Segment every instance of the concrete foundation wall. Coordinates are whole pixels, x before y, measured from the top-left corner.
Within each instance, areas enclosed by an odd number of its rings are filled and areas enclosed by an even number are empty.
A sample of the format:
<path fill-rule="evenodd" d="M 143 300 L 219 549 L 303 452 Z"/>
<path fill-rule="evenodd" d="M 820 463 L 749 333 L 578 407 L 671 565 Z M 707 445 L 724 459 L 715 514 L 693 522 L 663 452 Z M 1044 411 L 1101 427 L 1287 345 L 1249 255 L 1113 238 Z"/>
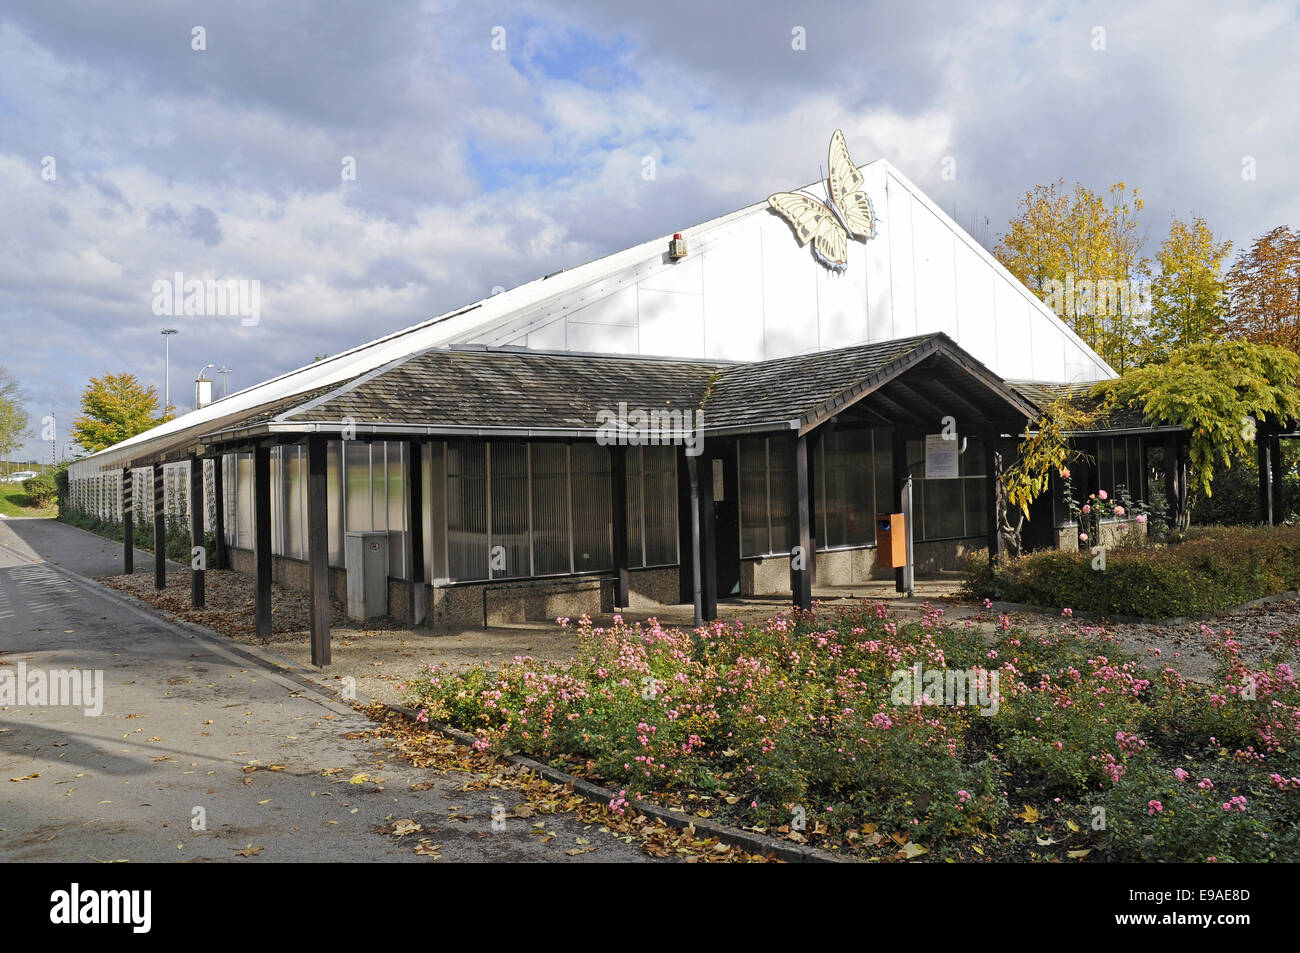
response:
<path fill-rule="evenodd" d="M 549 621 L 562 616 L 576 619 L 584 613 L 592 615 L 614 611 L 614 581 L 611 576 L 595 575 L 531 580 L 520 580 L 436 586 L 425 585 L 430 625 L 441 627 L 471 627 L 488 625 Z M 629 608 L 652 609 L 677 602 L 679 569 L 672 567 L 630 570 Z M 305 561 L 276 555 L 272 559 L 272 578 L 275 583 L 304 591 L 309 588 L 309 567 Z M 409 623 L 407 596 L 409 582 L 391 577 L 388 581 L 388 616 L 400 623 Z M 330 602 L 339 610 L 346 610 L 346 569 L 329 567 Z M 231 569 L 251 575 L 255 572 L 255 558 L 250 550 L 228 548 Z"/>

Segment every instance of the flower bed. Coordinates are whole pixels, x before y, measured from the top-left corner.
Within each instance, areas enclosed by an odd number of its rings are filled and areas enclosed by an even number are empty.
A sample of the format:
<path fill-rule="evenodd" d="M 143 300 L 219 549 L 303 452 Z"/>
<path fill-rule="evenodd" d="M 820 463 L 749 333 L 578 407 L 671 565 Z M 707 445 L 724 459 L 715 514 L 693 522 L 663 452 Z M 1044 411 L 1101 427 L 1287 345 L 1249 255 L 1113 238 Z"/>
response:
<path fill-rule="evenodd" d="M 1300 588 L 1300 527 L 1251 528 L 1241 527 L 1208 527 L 1194 530 L 1183 542 L 1166 546 L 1119 547 L 1107 552 L 1103 570 L 1096 568 L 1092 553 L 1052 552 L 1034 553 L 989 566 L 986 557 L 969 561 L 967 588 L 972 596 L 1047 607 L 1066 605 L 1089 612 L 1157 619 L 1207 616 L 1255 599 Z"/>
<path fill-rule="evenodd" d="M 480 749 L 521 752 L 602 782 L 619 792 L 610 808 L 630 812 L 643 796 L 795 840 L 873 856 L 944 856 L 967 860 L 1070 858 L 1216 860 L 1296 859 L 1300 814 L 1300 689 L 1286 664 L 1248 671 L 1230 638 L 1222 643 L 1219 687 L 1188 683 L 1170 669 L 1148 673 L 1098 631 L 1064 620 L 1058 633 L 1030 637 L 1001 619 L 995 627 L 949 623 L 934 609 L 918 621 L 901 622 L 880 605 L 862 604 L 747 625 L 716 623 L 692 633 L 657 626 L 578 627 L 580 654 L 565 666 L 519 658 L 499 671 L 431 672 L 407 690 L 424 717 L 477 734 Z"/>

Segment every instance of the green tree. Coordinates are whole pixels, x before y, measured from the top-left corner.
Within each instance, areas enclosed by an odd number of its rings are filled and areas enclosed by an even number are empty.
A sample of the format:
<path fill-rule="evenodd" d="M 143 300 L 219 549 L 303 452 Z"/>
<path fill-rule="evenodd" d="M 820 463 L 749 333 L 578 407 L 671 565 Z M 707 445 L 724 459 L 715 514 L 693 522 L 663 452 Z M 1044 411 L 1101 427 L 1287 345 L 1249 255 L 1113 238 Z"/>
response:
<path fill-rule="evenodd" d="M 1223 272 L 1223 264 L 1231 249 L 1231 241 L 1218 242 L 1203 218 L 1196 217 L 1189 223 L 1175 219 L 1171 221 L 1170 232 L 1156 256 L 1159 271 L 1152 284 L 1152 302 L 1148 336 L 1152 359 L 1162 359 L 1177 349 L 1194 344 L 1221 339 L 1223 335 L 1227 303 L 1227 282 Z"/>
<path fill-rule="evenodd" d="M 12 452 L 20 447 L 30 434 L 28 427 L 28 415 L 25 403 L 25 396 L 17 380 L 0 365 L 0 452 L 5 462 L 5 472 L 8 472 Z"/>
<path fill-rule="evenodd" d="M 1019 202 L 1020 214 L 1011 220 L 994 253 L 1002 264 L 1049 305 L 1082 339 L 1119 372 L 1136 364 L 1141 356 L 1145 305 L 1143 286 L 1150 264 L 1140 253 L 1144 243 L 1136 216 L 1144 207 L 1137 188 L 1130 192 L 1122 181 L 1109 189 L 1109 198 L 1079 184 L 1068 194 L 1061 179 L 1051 185 L 1032 188 Z"/>
<path fill-rule="evenodd" d="M 82 416 L 74 421 L 71 428 L 72 436 L 81 447 L 92 453 L 113 445 L 170 419 L 171 414 L 158 415 L 159 398 L 155 386 L 143 387 L 133 374 L 123 373 L 92 377 L 83 393 L 81 401 Z"/>
<path fill-rule="evenodd" d="M 1246 457 L 1254 448 L 1255 421 L 1270 418 L 1281 421 L 1300 421 L 1300 355 L 1279 347 L 1243 341 L 1220 341 L 1196 344 L 1171 353 L 1167 361 L 1130 370 L 1118 379 L 1103 381 L 1094 388 L 1093 395 L 1102 399 L 1103 412 L 1118 407 L 1139 409 L 1150 424 L 1174 424 L 1190 431 L 1189 461 L 1190 467 L 1189 490 L 1198 488 L 1210 497 L 1216 464 L 1228 467 Z M 1184 533 L 1189 525 L 1192 494 L 1188 492 L 1186 502 L 1176 514 L 1173 529 Z"/>

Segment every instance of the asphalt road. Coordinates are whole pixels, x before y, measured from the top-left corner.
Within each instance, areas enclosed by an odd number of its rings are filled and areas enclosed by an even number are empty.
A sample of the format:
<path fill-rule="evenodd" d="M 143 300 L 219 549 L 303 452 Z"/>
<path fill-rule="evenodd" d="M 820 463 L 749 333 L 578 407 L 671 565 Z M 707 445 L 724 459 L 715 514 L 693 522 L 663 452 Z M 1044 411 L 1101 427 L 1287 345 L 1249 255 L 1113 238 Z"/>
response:
<path fill-rule="evenodd" d="M 82 707 L 49 704 L 0 704 L 0 861 L 448 862 L 453 861 L 545 862 L 646 861 L 642 851 L 563 813 L 540 819 L 506 818 L 504 831 L 491 829 L 494 805 L 512 809 L 521 798 L 513 791 L 463 792 L 469 773 L 421 770 L 393 757 L 379 739 L 346 737 L 373 725 L 365 716 L 233 650 L 218 637 L 196 635 L 88 580 L 90 575 L 120 571 L 120 546 L 51 520 L 0 519 L 0 679 L 24 662 L 28 671 L 103 672 L 103 714 L 87 716 Z M 419 822 L 423 831 L 399 839 L 378 830 L 401 817 Z M 441 860 L 413 853 L 420 836 L 440 847 Z M 137 572 L 152 573 L 152 556 L 137 552 Z M 578 843 L 593 849 L 570 856 Z"/>

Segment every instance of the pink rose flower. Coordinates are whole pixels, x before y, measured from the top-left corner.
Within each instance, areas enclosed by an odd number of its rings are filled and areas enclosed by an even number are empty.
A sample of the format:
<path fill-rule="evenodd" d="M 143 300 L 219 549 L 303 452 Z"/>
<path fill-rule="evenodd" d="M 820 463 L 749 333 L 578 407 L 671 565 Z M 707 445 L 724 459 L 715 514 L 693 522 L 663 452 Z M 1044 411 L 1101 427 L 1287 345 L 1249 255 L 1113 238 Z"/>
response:
<path fill-rule="evenodd" d="M 1085 504 L 1082 508 L 1082 512 L 1085 514 L 1091 514 L 1091 507 L 1089 504 Z"/>
<path fill-rule="evenodd" d="M 1079 536 L 1081 542 L 1088 542 L 1088 536 L 1085 532 Z"/>
<path fill-rule="evenodd" d="M 1124 506 L 1115 506 L 1114 511 L 1115 515 L 1120 517 L 1124 516 L 1126 512 Z"/>
<path fill-rule="evenodd" d="M 1108 499 L 1107 491 L 1103 490 L 1099 490 L 1098 495 L 1099 499 L 1104 501 L 1104 500 Z"/>
<path fill-rule="evenodd" d="M 1146 516 L 1140 513 L 1136 518 L 1136 522 L 1140 524 L 1146 524 Z"/>

